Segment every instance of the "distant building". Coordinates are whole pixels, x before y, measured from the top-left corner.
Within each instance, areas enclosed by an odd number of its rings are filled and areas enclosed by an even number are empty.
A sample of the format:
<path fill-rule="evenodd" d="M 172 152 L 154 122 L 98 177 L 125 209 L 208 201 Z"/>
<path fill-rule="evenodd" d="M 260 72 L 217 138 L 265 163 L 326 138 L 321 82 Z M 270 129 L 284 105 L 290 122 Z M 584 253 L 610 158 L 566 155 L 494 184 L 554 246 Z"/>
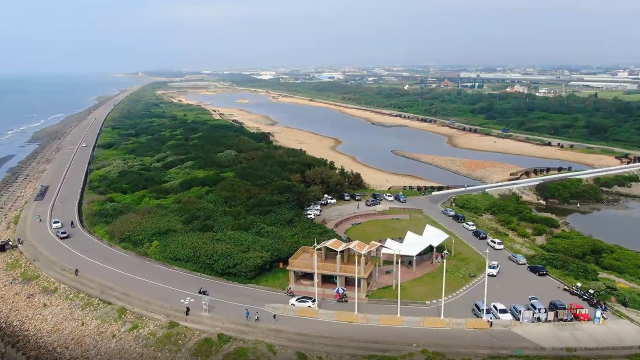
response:
<path fill-rule="evenodd" d="M 516 93 L 518 92 L 523 93 L 527 93 L 528 91 L 527 87 L 525 86 L 519 85 L 517 84 L 512 87 L 511 87 L 504 91 L 505 92 Z"/>
<path fill-rule="evenodd" d="M 449 89 L 453 87 L 452 81 L 451 83 L 449 80 L 443 80 L 445 81 L 441 82 L 440 86 L 443 88 L 445 88 Z"/>

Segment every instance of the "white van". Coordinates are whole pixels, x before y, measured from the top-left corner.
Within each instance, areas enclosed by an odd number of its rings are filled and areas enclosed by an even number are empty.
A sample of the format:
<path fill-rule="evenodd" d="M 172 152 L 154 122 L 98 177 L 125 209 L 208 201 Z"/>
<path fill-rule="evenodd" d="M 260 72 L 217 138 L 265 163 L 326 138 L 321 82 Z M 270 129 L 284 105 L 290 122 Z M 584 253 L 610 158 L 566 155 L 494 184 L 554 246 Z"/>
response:
<path fill-rule="evenodd" d="M 548 311 L 544 305 L 537 300 L 532 300 L 528 306 L 529 310 L 533 311 L 533 318 L 538 322 L 546 322 L 548 317 Z"/>

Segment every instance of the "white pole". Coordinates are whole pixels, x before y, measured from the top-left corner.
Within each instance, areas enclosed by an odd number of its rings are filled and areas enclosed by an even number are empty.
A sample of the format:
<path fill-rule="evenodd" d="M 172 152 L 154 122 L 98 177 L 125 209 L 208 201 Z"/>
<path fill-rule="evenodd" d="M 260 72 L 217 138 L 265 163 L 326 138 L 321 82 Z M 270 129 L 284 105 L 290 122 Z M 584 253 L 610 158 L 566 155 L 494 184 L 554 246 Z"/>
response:
<path fill-rule="evenodd" d="M 489 248 L 487 248 L 485 252 L 486 254 L 485 276 L 484 296 L 484 304 L 485 308 L 488 307 L 487 302 L 486 304 L 487 299 L 487 295 L 488 275 L 488 265 L 489 261 L 488 258 Z M 481 318 L 485 319 L 486 317 L 486 310 L 482 308 L 483 313 L 483 317 Z"/>
<path fill-rule="evenodd" d="M 315 240 L 314 243 L 313 251 L 314 261 L 314 280 L 315 296 L 317 305 L 319 301 L 318 296 L 318 280 L 317 259 L 317 240 Z"/>
<path fill-rule="evenodd" d="M 396 257 L 397 253 L 398 252 L 394 251 L 393 269 L 393 275 L 392 273 L 393 281 L 393 289 L 397 288 L 396 287 L 396 279 L 397 275 L 396 266 Z"/>
<path fill-rule="evenodd" d="M 398 309 L 397 316 L 400 316 L 400 312 L 401 286 L 401 261 L 402 257 L 400 256 L 398 256 L 398 303 L 397 305 Z"/>
<path fill-rule="evenodd" d="M 445 296 L 445 287 L 446 267 L 446 256 L 444 260 L 443 271 L 443 275 L 442 294 L 441 313 L 441 318 L 445 317 L 444 316 L 444 312 Z"/>
<path fill-rule="evenodd" d="M 355 313 L 358 313 L 358 263 L 357 252 L 355 255 Z"/>

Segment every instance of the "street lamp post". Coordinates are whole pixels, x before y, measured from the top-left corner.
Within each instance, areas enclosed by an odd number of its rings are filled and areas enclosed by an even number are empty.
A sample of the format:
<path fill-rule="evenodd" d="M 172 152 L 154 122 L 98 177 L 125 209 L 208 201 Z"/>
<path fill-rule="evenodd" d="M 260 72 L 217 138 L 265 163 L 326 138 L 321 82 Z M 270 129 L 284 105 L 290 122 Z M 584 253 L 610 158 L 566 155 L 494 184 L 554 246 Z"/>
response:
<path fill-rule="evenodd" d="M 444 318 L 444 314 L 445 294 L 445 289 L 446 269 L 446 261 L 448 256 L 446 256 L 443 261 L 443 278 L 442 291 L 441 310 L 441 318 Z M 444 253 L 443 251 L 443 254 L 447 253 L 446 249 Z"/>
<path fill-rule="evenodd" d="M 358 313 L 358 261 L 357 252 L 355 255 L 355 300 L 355 313 Z"/>
<path fill-rule="evenodd" d="M 319 301 L 318 296 L 318 280 L 317 259 L 317 251 L 318 243 L 317 245 L 317 240 L 318 239 L 314 240 L 313 252 L 314 260 L 314 283 L 315 295 L 316 303 L 317 305 Z"/>
<path fill-rule="evenodd" d="M 484 297 L 484 305 L 485 309 L 482 309 L 483 313 L 483 319 L 486 319 L 487 295 L 488 276 L 488 272 L 489 260 L 488 261 L 489 248 L 487 247 L 485 251 L 486 255 L 485 274 Z"/>
<path fill-rule="evenodd" d="M 398 254 L 398 293 L 397 312 L 397 316 L 400 316 L 400 312 L 401 286 L 401 260 L 402 258 L 400 254 Z"/>

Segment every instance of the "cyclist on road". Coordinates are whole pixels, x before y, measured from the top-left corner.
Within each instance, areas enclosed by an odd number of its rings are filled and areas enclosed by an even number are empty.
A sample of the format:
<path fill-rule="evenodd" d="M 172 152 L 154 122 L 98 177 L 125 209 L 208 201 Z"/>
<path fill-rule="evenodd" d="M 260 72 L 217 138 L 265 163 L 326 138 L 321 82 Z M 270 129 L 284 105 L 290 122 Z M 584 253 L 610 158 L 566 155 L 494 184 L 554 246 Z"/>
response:
<path fill-rule="evenodd" d="M 36 215 L 36 220 L 37 222 L 41 222 L 41 220 L 40 215 Z"/>

